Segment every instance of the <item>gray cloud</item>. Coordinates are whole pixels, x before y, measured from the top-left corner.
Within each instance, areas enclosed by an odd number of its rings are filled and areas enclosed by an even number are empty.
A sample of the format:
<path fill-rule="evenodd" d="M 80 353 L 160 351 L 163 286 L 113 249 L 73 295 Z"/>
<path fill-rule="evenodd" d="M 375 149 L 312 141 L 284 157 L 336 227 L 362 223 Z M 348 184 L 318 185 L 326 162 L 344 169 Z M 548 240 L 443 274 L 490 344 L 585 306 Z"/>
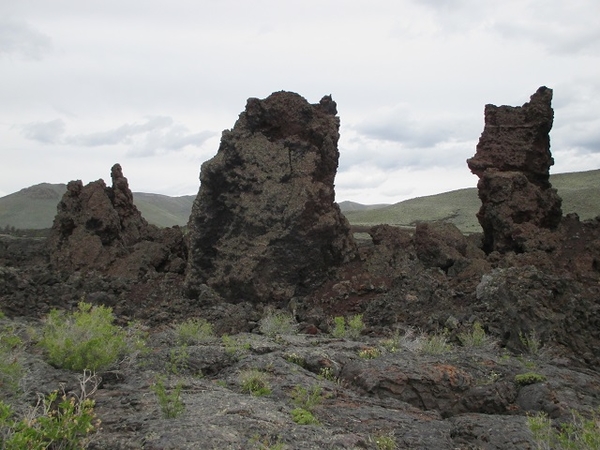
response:
<path fill-rule="evenodd" d="M 36 122 L 27 124 L 21 126 L 21 133 L 25 138 L 45 144 L 55 144 L 60 143 L 62 137 L 65 131 L 65 124 L 63 120 L 59 119 L 46 122 Z"/>
<path fill-rule="evenodd" d="M 125 145 L 129 147 L 127 154 L 131 156 L 151 156 L 163 153 L 180 150 L 187 146 L 200 146 L 207 140 L 217 134 L 212 131 L 190 132 L 188 128 L 180 124 L 175 123 L 171 117 L 163 116 L 149 117 L 145 122 L 140 123 L 126 124 L 110 130 L 84 134 L 72 135 L 65 135 L 65 122 L 61 119 L 56 119 L 51 121 L 30 123 L 21 126 L 21 133 L 25 138 L 46 144 L 61 144 L 73 146 L 90 147 Z"/>
<path fill-rule="evenodd" d="M 17 55 L 25 59 L 34 60 L 41 60 L 45 54 L 49 52 L 52 48 L 52 42 L 51 38 L 33 28 L 25 22 L 7 18 L 0 18 L 0 55 L 4 54 L 9 55 Z"/>
<path fill-rule="evenodd" d="M 106 145 L 129 144 L 134 136 L 170 127 L 173 123 L 173 119 L 169 117 L 159 116 L 150 118 L 145 123 L 139 124 L 126 124 L 111 130 L 86 134 L 82 134 L 68 137 L 65 142 L 74 145 L 88 146 L 90 147 Z"/>

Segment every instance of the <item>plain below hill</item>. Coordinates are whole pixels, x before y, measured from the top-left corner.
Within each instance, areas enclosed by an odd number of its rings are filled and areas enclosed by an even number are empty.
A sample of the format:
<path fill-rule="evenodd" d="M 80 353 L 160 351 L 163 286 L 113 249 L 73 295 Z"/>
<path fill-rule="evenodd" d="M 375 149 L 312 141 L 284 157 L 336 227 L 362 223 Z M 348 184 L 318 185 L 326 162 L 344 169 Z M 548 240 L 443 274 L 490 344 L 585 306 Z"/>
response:
<path fill-rule="evenodd" d="M 439 194 L 412 199 L 391 205 L 364 205 L 359 203 L 344 201 L 339 203 L 341 209 L 352 225 L 359 226 L 372 226 L 380 223 L 406 227 L 414 227 L 418 222 L 429 221 L 447 221 L 453 223 L 465 233 L 481 232 L 476 216 L 480 203 L 476 188 L 466 188 Z M 57 204 L 66 190 L 66 184 L 56 184 L 42 183 L 0 198 L 0 229 L 10 226 L 20 229 L 42 229 L 51 227 L 56 211 Z M 563 200 L 563 214 L 576 212 L 582 220 L 594 218 L 600 215 L 600 169 L 591 171 L 567 173 L 551 175 L 550 180 Z M 134 202 L 148 222 L 162 227 L 187 225 L 195 195 L 173 197 L 157 194 L 134 192 Z"/>

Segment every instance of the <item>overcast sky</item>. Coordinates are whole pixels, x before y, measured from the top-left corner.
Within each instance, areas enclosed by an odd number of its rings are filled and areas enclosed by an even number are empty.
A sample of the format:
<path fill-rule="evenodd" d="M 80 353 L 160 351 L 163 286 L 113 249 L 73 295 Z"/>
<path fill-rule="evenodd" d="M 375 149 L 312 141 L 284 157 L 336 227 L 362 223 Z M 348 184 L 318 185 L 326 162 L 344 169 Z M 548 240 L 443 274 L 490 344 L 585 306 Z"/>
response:
<path fill-rule="evenodd" d="M 484 104 L 522 105 L 542 84 L 554 89 L 555 120 L 551 136 L 556 173 L 600 168 L 600 0 L 171 0 L 0 0 L 0 197 L 39 182 L 64 183 L 77 178 L 85 183 L 101 178 L 110 183 L 110 166 L 119 161 L 132 190 L 173 195 L 197 194 L 200 164 L 216 154 L 222 130 L 232 128 L 248 97 L 264 98 L 276 90 L 296 91 L 312 103 L 331 93 L 341 118 L 340 164 L 336 180 L 336 198 L 364 203 L 394 203 L 409 198 L 477 185 L 464 160 L 472 156 L 483 127 Z"/>

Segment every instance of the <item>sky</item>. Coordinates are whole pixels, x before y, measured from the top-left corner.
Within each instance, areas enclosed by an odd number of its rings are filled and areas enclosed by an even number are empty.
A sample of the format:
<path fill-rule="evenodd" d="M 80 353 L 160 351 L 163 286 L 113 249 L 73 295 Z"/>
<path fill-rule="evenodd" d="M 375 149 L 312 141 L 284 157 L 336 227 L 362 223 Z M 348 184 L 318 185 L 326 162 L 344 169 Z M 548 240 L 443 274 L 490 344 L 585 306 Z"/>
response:
<path fill-rule="evenodd" d="M 484 125 L 484 104 L 520 106 L 542 85 L 553 88 L 555 117 L 550 139 L 555 163 L 550 173 L 600 169 L 600 1 L 594 0 L 171 0 L 0 0 L 0 197 L 41 182 L 64 183 L 79 178 L 85 183 L 102 178 L 110 184 L 110 167 L 119 162 L 132 190 L 174 196 L 198 193 L 200 164 L 216 155 L 222 130 L 233 128 L 249 97 L 264 98 L 279 90 L 297 92 L 313 104 L 329 93 L 337 103 L 341 122 L 340 159 L 336 182 L 336 201 L 348 200 L 366 204 L 388 203 L 477 185 L 477 180 L 464 161 L 473 155 Z"/>

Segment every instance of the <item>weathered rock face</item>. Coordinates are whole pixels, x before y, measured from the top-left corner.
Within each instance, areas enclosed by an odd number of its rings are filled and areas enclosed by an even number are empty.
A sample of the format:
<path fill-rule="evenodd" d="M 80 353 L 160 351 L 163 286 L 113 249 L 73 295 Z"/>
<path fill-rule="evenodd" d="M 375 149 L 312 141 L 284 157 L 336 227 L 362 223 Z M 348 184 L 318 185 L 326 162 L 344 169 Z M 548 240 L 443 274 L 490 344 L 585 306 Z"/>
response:
<path fill-rule="evenodd" d="M 135 278 L 149 270 L 171 270 L 184 272 L 186 252 L 181 231 L 175 228 L 162 230 L 148 224 L 133 202 L 133 195 L 124 176 L 120 165 L 116 164 L 111 168 L 112 187 L 108 187 L 101 179 L 84 186 L 80 180 L 68 182 L 67 191 L 58 205 L 58 209 L 48 241 L 49 252 L 52 266 L 62 271 L 92 270 L 130 278 Z"/>
<path fill-rule="evenodd" d="M 190 217 L 190 252 L 186 286 L 190 296 L 197 296 L 200 284 L 208 284 L 226 298 L 233 300 L 283 301 L 322 282 L 332 268 L 355 257 L 356 249 L 348 223 L 334 202 L 334 180 L 338 163 L 339 120 L 336 116 L 336 105 L 329 95 L 313 106 L 296 93 L 278 92 L 263 100 L 251 98 L 233 128 L 223 133 L 219 151 L 213 159 L 203 164 L 201 171 L 201 186 Z"/>
<path fill-rule="evenodd" d="M 539 228 L 554 229 L 560 222 L 562 214 L 560 198 L 549 182 L 549 168 L 554 162 L 550 152 L 549 132 L 553 124 L 552 90 L 541 86 L 526 104 L 520 107 L 485 105 L 485 127 L 477 147 L 477 153 L 466 162 L 472 172 L 479 177 L 478 188 L 482 206 L 477 216 L 484 231 L 484 248 L 487 253 L 496 250 L 501 252 L 512 251 L 523 251 L 522 242 Z"/>

